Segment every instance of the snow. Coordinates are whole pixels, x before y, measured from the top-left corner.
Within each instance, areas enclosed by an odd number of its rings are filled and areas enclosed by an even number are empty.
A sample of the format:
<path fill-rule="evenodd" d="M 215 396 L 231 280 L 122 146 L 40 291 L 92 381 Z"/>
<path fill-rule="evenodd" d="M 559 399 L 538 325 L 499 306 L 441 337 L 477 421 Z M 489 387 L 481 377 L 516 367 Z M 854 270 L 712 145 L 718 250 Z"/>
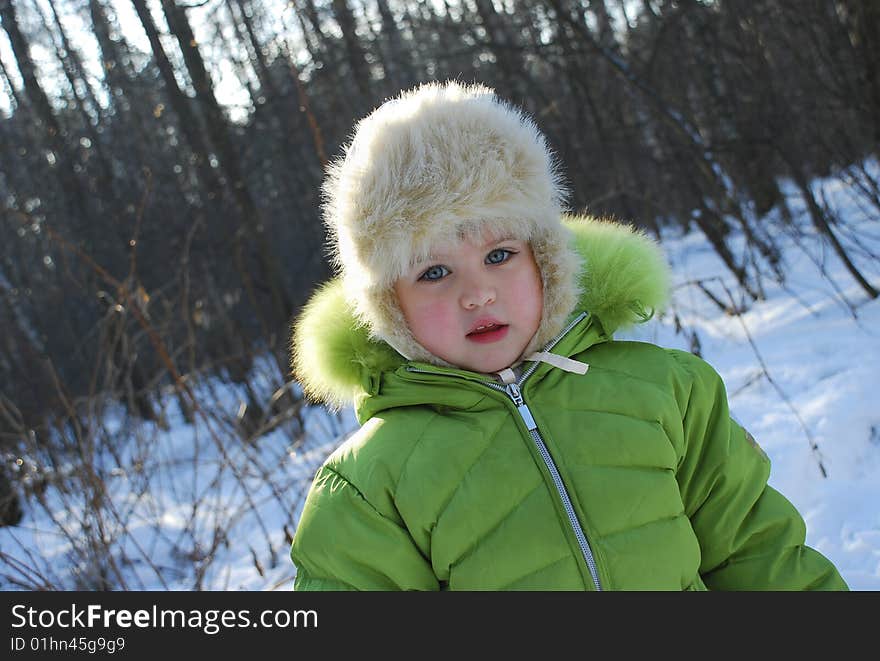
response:
<path fill-rule="evenodd" d="M 112 404 L 101 407 L 101 422 L 115 441 L 103 447 L 96 470 L 106 488 L 106 499 L 98 501 L 88 482 L 69 482 L 62 490 L 49 485 L 40 496 L 27 499 L 24 518 L 18 526 L 0 528 L 0 589 L 95 589 L 103 579 L 118 590 L 290 590 L 295 570 L 286 555 L 311 477 L 321 461 L 357 424 L 350 409 L 334 414 L 313 406 L 302 411 L 304 431 L 295 420 L 285 422 L 252 443 L 243 442 L 231 422 L 243 398 L 243 389 L 217 382 L 192 385 L 205 414 L 192 425 L 183 420 L 173 396 L 163 404 L 170 428 L 132 424 Z M 808 223 L 804 205 L 792 186 L 784 185 L 800 234 L 785 231 L 770 217 L 765 225 L 783 248 L 784 286 L 768 275 L 763 281 L 766 297 L 740 314 L 725 314 L 694 283 L 699 280 L 723 303 L 740 300 L 735 281 L 700 234 L 665 231 L 662 244 L 672 267 L 673 300 L 665 314 L 620 336 L 698 352 L 719 371 L 727 387 L 732 415 L 751 432 L 772 461 L 770 484 L 794 503 L 806 521 L 808 543 L 831 559 L 853 590 L 880 590 L 880 402 L 874 389 L 880 363 L 880 300 L 870 300 Z M 859 270 L 880 289 L 880 222 L 854 188 L 837 178 L 813 182 L 814 189 L 847 223 L 836 228 Z M 280 369 L 266 361 L 257 365 L 252 385 L 265 400 L 284 383 Z M 33 479 L 45 474 L 46 457 L 24 448 L 13 463 Z M 76 476 L 77 465 L 57 469 Z M 91 505 L 103 501 L 100 512 Z"/>

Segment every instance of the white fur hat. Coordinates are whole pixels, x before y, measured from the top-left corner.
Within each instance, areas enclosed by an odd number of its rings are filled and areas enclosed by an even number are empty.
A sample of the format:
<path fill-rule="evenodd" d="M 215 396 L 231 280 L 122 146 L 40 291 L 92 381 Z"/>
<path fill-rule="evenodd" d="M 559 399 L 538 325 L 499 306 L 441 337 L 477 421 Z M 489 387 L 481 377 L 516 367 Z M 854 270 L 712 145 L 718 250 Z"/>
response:
<path fill-rule="evenodd" d="M 544 314 L 538 331 L 524 354 L 540 347 L 558 333 L 576 303 L 579 258 L 561 221 L 566 191 L 547 143 L 533 121 L 483 86 L 448 82 L 424 84 L 384 103 L 356 125 L 354 135 L 343 156 L 329 166 L 324 186 L 324 221 L 330 233 L 332 257 L 352 309 L 374 338 L 383 340 L 408 359 L 447 365 L 420 345 L 409 331 L 393 290 L 394 283 L 416 261 L 430 255 L 433 247 L 487 231 L 529 241 L 543 280 Z"/>

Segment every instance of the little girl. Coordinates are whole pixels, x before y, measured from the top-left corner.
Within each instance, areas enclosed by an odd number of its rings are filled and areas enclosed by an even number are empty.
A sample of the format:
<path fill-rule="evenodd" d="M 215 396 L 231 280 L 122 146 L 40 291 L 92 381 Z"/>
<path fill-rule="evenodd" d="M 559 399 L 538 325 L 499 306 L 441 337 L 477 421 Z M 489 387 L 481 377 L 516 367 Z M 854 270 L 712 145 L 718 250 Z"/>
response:
<path fill-rule="evenodd" d="M 328 458 L 314 478 L 292 546 L 297 590 L 562 590 L 847 589 L 835 566 L 805 543 L 805 522 L 790 502 L 767 484 L 770 462 L 750 435 L 730 418 L 724 385 L 714 369 L 694 355 L 645 343 L 614 341 L 614 330 L 645 320 L 665 304 L 669 273 L 657 245 L 625 226 L 565 214 L 564 191 L 554 158 L 534 123 L 487 88 L 450 83 L 424 85 L 387 102 L 359 123 L 344 156 L 331 166 L 324 188 L 324 211 L 338 277 L 317 291 L 294 325 L 293 372 L 311 399 L 337 407 L 353 404 L 362 428 Z"/>

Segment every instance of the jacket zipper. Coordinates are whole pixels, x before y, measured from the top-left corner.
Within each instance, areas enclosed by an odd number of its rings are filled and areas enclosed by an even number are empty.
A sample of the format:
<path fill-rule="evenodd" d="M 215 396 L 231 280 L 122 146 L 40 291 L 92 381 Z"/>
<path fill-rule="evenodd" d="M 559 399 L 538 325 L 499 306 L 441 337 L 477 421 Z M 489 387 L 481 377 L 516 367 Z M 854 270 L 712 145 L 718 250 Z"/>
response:
<path fill-rule="evenodd" d="M 552 457 L 542 437 L 532 414 L 524 400 L 521 390 L 523 383 L 537 368 L 539 363 L 535 362 L 527 369 L 516 383 L 505 386 L 491 382 L 481 382 L 485 385 L 504 393 L 512 400 L 520 415 L 551 476 L 592 578 L 597 591 L 602 591 L 594 556 L 586 536 L 578 520 L 568 493 Z M 587 313 L 581 313 L 545 347 L 543 351 L 548 351 L 554 346 L 578 323 L 585 317 Z M 408 371 L 434 374 L 434 373 L 407 366 Z"/>
<path fill-rule="evenodd" d="M 544 442 L 529 408 L 525 403 L 520 389 L 516 382 L 508 385 L 503 389 L 512 400 L 524 422 L 551 476 L 579 545 L 580 549 L 588 567 L 597 591 L 602 590 L 594 557 L 591 548 L 584 532 L 578 520 L 568 493 L 552 457 Z"/>

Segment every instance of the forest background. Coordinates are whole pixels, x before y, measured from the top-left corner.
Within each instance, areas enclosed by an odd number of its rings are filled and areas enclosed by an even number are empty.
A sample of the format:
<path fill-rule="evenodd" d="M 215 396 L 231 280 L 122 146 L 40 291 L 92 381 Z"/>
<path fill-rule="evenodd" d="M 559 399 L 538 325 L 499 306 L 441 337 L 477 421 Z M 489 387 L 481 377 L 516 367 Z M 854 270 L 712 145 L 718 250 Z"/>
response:
<path fill-rule="evenodd" d="M 164 466 L 148 460 L 169 424 L 167 402 L 171 397 L 185 421 L 214 444 L 224 476 L 232 476 L 246 507 L 257 508 L 251 478 L 269 485 L 269 499 L 292 514 L 284 532 L 262 529 L 276 555 L 283 555 L 305 484 L 274 483 L 272 460 L 254 460 L 262 439 L 281 428 L 288 440 L 277 456 L 310 443 L 305 403 L 288 370 L 289 323 L 318 283 L 329 276 L 319 210 L 321 173 L 349 136 L 354 122 L 382 101 L 419 82 L 451 78 L 487 84 L 534 116 L 559 157 L 570 186 L 572 209 L 632 222 L 658 237 L 668 227 L 705 236 L 736 288 L 726 299 L 708 280 L 693 283 L 719 310 L 739 315 L 764 298 L 767 283 L 785 282 L 778 238 L 799 231 L 779 182 L 789 180 L 805 204 L 805 218 L 866 298 L 877 299 L 878 291 L 853 260 L 854 230 L 809 183 L 833 175 L 852 189 L 869 217 L 880 217 L 879 171 L 864 166 L 880 147 L 880 2 L 854 0 L 599 0 L 418 2 L 383 0 L 0 0 L 0 525 L 16 526 L 28 508 L 48 508 L 47 493 L 69 498 L 68 520 L 57 520 L 59 535 L 67 535 L 78 588 L 126 588 L 110 547 L 137 525 L 159 531 L 164 511 L 147 523 L 109 499 L 107 483 L 118 474 L 145 485 Z M 226 480 L 208 479 L 183 518 L 190 536 L 174 541 L 192 572 L 194 589 L 224 543 L 221 522 L 204 543 L 205 512 L 225 496 Z M 0 548 L 0 572 L 9 587 L 71 587 L 37 562 L 27 568 Z M 233 407 L 207 383 L 231 383 L 241 395 Z M 134 539 L 130 554 L 150 559 Z M 328 434 L 339 421 L 327 416 Z"/>

